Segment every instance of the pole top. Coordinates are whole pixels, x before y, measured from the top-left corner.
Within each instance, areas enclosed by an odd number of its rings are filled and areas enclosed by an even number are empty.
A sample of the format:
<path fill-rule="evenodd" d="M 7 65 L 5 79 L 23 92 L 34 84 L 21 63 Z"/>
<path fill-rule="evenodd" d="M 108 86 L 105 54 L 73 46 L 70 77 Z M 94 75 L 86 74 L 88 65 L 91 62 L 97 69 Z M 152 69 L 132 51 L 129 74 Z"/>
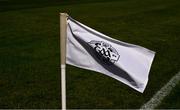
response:
<path fill-rule="evenodd" d="M 60 13 L 60 16 L 63 16 L 68 17 L 68 14 L 66 13 Z"/>

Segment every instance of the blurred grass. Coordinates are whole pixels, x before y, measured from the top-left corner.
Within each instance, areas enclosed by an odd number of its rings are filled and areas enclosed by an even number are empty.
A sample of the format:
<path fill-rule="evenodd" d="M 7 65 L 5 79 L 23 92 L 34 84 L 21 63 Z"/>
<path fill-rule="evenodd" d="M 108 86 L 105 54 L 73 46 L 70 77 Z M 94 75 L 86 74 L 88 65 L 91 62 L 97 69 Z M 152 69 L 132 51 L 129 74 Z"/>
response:
<path fill-rule="evenodd" d="M 98 2 L 108 2 L 108 0 L 50 0 L 52 1 L 48 0 L 0 0 L 0 12 L 3 11 L 18 10 L 22 9 L 37 8 L 51 6 L 57 6 L 62 5 L 77 4 L 87 3 Z M 117 0 L 111 0 L 114 1 L 119 1 Z"/>
<path fill-rule="evenodd" d="M 157 108 L 157 109 L 161 109 L 165 108 L 170 109 L 175 109 L 180 108 L 180 96 L 176 94 L 179 94 L 180 92 L 180 83 L 177 85 L 176 86 L 169 95 L 165 97 L 165 98 Z"/>
<path fill-rule="evenodd" d="M 5 7 L 1 7 L 0 18 L 0 75 L 0 108 L 61 108 L 60 93 L 59 44 L 59 12 L 66 12 L 74 18 L 83 23 L 105 34 L 117 39 L 127 42 L 143 46 L 152 50 L 156 51 L 156 56 L 153 63 L 147 87 L 143 94 L 139 93 L 123 84 L 111 78 L 101 74 L 90 71 L 77 68 L 67 65 L 67 108 L 138 108 L 147 101 L 165 84 L 169 81 L 169 79 L 179 71 L 180 63 L 179 55 L 180 51 L 180 30 L 179 32 L 180 26 L 180 1 L 176 0 L 147 0 L 143 1 L 139 0 L 127 0 L 113 1 L 109 2 L 105 0 L 100 2 L 90 1 L 89 2 L 79 1 L 75 3 L 68 1 L 64 4 L 57 4 L 54 2 L 44 1 L 48 5 L 38 4 L 43 1 L 32 1 L 16 1 L 15 5 L 10 1 L 9 5 L 2 5 Z M 166 103 L 172 104 L 172 108 L 180 108 L 179 102 L 165 100 Z M 179 97 L 179 84 L 176 89 L 178 91 L 172 91 L 173 97 Z M 169 107 L 164 105 L 160 108 L 167 108 Z M 166 98 L 171 97 L 171 95 Z"/>

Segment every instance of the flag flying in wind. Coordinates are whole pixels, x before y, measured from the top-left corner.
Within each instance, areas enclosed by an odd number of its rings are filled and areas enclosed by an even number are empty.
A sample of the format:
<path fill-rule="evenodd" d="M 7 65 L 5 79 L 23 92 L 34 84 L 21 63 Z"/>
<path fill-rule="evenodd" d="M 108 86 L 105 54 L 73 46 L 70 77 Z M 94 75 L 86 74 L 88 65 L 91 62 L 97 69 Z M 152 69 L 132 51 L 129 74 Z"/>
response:
<path fill-rule="evenodd" d="M 86 26 L 70 17 L 68 17 L 67 22 L 67 41 L 66 45 L 67 49 L 66 54 L 66 63 L 74 66 L 102 73 L 122 82 L 127 85 L 140 92 L 143 93 L 148 81 L 148 77 L 151 65 L 155 55 L 155 52 L 154 52 L 143 47 L 123 42 L 109 37 L 91 28 Z"/>

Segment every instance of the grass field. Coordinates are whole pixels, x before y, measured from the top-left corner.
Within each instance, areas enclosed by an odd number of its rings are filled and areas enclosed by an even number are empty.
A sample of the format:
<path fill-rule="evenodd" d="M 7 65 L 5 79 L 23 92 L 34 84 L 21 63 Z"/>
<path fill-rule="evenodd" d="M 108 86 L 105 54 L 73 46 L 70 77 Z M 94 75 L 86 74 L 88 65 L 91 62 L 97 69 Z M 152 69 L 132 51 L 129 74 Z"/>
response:
<path fill-rule="evenodd" d="M 64 2 L 57 0 L 50 1 L 46 0 L 25 0 L 27 1 L 19 0 L 12 1 L 8 0 L 0 0 L 0 108 L 61 108 L 60 77 L 59 36 L 59 12 L 66 12 L 75 19 L 107 35 L 117 39 L 123 41 L 143 46 L 152 50 L 156 51 L 156 56 L 151 69 L 148 85 L 144 93 L 142 94 L 111 78 L 98 73 L 73 67 L 68 65 L 67 68 L 67 108 L 100 108 L 104 109 L 113 108 L 139 108 L 145 103 L 180 70 L 180 60 L 179 56 L 180 52 L 180 0 L 115 0 L 111 1 L 105 0 L 90 0 L 86 1 L 78 0 L 75 2 L 71 0 Z M 179 83 L 157 108 L 180 108 L 180 85 Z"/>

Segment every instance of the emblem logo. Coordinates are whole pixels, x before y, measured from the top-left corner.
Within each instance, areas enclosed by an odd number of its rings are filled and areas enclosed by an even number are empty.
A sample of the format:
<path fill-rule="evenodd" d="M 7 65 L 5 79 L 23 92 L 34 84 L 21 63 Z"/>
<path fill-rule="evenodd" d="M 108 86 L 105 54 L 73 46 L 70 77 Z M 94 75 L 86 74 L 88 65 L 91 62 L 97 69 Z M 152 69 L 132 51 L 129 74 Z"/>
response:
<path fill-rule="evenodd" d="M 114 48 L 109 44 L 102 41 L 99 41 L 91 40 L 89 43 L 93 48 L 95 51 L 98 58 L 102 61 L 107 64 L 113 64 L 118 61 L 120 56 L 116 50 L 115 48 Z"/>

